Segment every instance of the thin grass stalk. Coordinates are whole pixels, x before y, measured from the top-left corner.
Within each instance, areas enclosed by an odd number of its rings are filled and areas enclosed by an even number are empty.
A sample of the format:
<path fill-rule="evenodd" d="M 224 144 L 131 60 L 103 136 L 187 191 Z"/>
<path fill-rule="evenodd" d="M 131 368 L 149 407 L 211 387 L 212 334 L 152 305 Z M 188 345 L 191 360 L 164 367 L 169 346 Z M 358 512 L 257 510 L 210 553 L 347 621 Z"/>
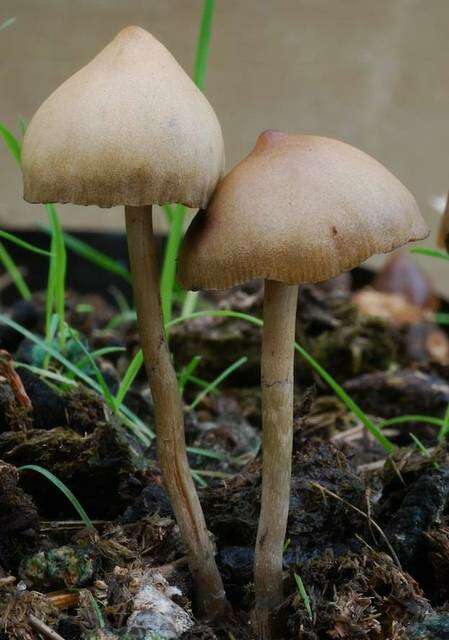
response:
<path fill-rule="evenodd" d="M 183 205 L 177 205 L 174 212 L 170 215 L 170 227 L 164 259 L 161 278 L 161 297 L 164 322 L 168 323 L 171 319 L 176 270 L 176 262 L 183 234 L 186 209 Z M 193 75 L 193 80 L 200 90 L 204 90 L 209 55 L 215 0 L 204 0 L 203 9 L 195 59 Z M 195 307 L 195 298 L 189 300 L 189 309 L 193 311 Z"/>
<path fill-rule="evenodd" d="M 11 256 L 3 244 L 4 243 L 0 243 L 0 261 L 17 289 L 19 293 L 24 300 L 30 300 L 32 296 L 31 292 L 24 279 L 19 269 Z"/>

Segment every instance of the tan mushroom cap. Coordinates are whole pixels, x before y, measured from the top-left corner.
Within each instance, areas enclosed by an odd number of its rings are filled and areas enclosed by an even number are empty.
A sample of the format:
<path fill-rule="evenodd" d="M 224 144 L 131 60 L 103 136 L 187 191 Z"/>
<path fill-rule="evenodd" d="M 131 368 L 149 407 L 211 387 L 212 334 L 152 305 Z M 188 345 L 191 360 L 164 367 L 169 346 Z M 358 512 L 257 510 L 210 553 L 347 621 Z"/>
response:
<path fill-rule="evenodd" d="M 24 199 L 30 202 L 68 202 L 105 207 L 121 204 L 134 206 L 174 202 L 193 207 L 205 206 L 224 168 L 224 146 L 220 125 L 209 102 L 163 45 L 149 33 L 138 27 L 127 27 L 88 64 L 62 84 L 41 106 L 30 123 L 24 139 L 22 160 L 24 180 Z"/>
<path fill-rule="evenodd" d="M 307 135 L 290 135 L 274 131 L 266 131 L 259 137 L 255 149 L 219 183 L 206 210 L 197 214 L 187 232 L 180 258 L 179 275 L 181 284 L 188 289 L 214 289 L 227 288 L 257 277 L 293 284 L 324 281 L 356 266 L 374 254 L 388 252 L 408 242 L 427 237 L 428 231 L 413 196 L 387 169 L 371 157 L 350 145 L 332 139 Z"/>

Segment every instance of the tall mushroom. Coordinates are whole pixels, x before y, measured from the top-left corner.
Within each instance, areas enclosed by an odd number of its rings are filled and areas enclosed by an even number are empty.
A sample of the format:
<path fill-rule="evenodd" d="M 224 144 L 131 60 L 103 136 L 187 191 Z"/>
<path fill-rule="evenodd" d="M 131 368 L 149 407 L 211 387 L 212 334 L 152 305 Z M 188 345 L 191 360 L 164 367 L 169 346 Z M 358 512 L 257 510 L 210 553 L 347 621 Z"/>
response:
<path fill-rule="evenodd" d="M 261 367 L 263 431 L 263 473 L 261 509 L 255 557 L 256 618 L 260 637 L 270 638 L 270 613 L 281 603 L 283 595 L 282 558 L 289 503 L 292 446 L 294 337 L 298 284 L 324 281 L 358 265 L 373 254 L 388 252 L 405 243 L 426 237 L 427 230 L 413 197 L 395 177 L 373 158 L 345 143 L 321 137 L 266 131 L 259 137 L 255 149 L 220 182 L 206 210 L 197 214 L 187 232 L 180 258 L 179 278 L 183 287 L 194 289 L 216 289 L 227 288 L 257 277 L 265 278 L 264 322 Z"/>
<path fill-rule="evenodd" d="M 158 456 L 165 483 L 188 554 L 200 610 L 211 616 L 224 610 L 225 599 L 222 582 L 215 563 L 213 547 L 188 465 L 184 437 L 182 404 L 176 376 L 165 339 L 159 292 L 159 281 L 152 223 L 152 204 L 182 203 L 190 207 L 205 207 L 222 172 L 224 163 L 224 149 L 221 128 L 212 107 L 165 47 L 146 31 L 137 27 L 127 27 L 87 65 L 61 85 L 42 105 L 32 119 L 25 135 L 23 153 L 24 198 L 31 203 L 61 202 L 106 207 L 124 204 L 131 267 L 141 343 L 154 402 Z"/>

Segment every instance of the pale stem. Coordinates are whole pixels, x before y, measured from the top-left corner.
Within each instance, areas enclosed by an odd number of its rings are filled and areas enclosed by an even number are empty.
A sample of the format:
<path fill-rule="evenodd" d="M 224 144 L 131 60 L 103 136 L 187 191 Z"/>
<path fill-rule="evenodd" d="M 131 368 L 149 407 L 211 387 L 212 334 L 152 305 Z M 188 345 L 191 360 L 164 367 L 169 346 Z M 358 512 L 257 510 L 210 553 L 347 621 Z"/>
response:
<path fill-rule="evenodd" d="M 152 206 L 138 207 L 125 207 L 126 226 L 134 295 L 141 345 L 153 400 L 157 440 L 157 454 L 164 482 L 187 552 L 189 565 L 194 581 L 198 609 L 202 615 L 212 618 L 222 613 L 227 607 L 223 584 L 215 562 L 214 549 L 190 471 L 186 451 L 182 402 L 177 379 L 165 336 L 161 307 L 156 249 L 153 233 Z"/>
<path fill-rule="evenodd" d="M 262 346 L 261 370 L 263 435 L 263 457 L 261 509 L 256 544 L 254 569 L 256 606 L 255 615 L 258 637 L 267 640 L 272 637 L 271 613 L 283 602 L 283 573 L 282 562 L 289 507 L 291 477 L 293 430 L 293 403 L 294 347 L 298 287 L 268 280 L 265 284 L 263 337 Z"/>

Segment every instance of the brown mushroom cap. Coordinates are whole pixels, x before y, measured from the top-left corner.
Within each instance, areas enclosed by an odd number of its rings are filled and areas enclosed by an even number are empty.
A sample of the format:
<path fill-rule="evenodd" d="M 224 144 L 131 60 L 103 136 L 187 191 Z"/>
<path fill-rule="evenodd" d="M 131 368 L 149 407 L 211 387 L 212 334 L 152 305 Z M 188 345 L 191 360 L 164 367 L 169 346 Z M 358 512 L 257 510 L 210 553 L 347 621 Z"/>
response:
<path fill-rule="evenodd" d="M 267 130 L 259 137 L 254 150 L 219 183 L 206 210 L 197 214 L 187 232 L 180 258 L 179 278 L 182 285 L 189 289 L 212 289 L 227 288 L 257 277 L 266 278 L 292 284 L 324 281 L 356 266 L 374 254 L 388 252 L 408 242 L 426 237 L 429 233 L 413 196 L 387 169 L 371 157 L 356 148 L 332 139 L 307 135 L 291 135 Z"/>
<path fill-rule="evenodd" d="M 134 206 L 174 202 L 193 207 L 205 206 L 224 168 L 224 146 L 220 125 L 210 104 L 165 47 L 149 33 L 138 27 L 127 27 L 87 65 L 62 84 L 41 106 L 30 123 L 24 139 L 22 162 L 24 178 L 24 199 L 30 202 L 69 202 L 85 205 L 94 204 L 105 208 L 120 204 Z"/>

